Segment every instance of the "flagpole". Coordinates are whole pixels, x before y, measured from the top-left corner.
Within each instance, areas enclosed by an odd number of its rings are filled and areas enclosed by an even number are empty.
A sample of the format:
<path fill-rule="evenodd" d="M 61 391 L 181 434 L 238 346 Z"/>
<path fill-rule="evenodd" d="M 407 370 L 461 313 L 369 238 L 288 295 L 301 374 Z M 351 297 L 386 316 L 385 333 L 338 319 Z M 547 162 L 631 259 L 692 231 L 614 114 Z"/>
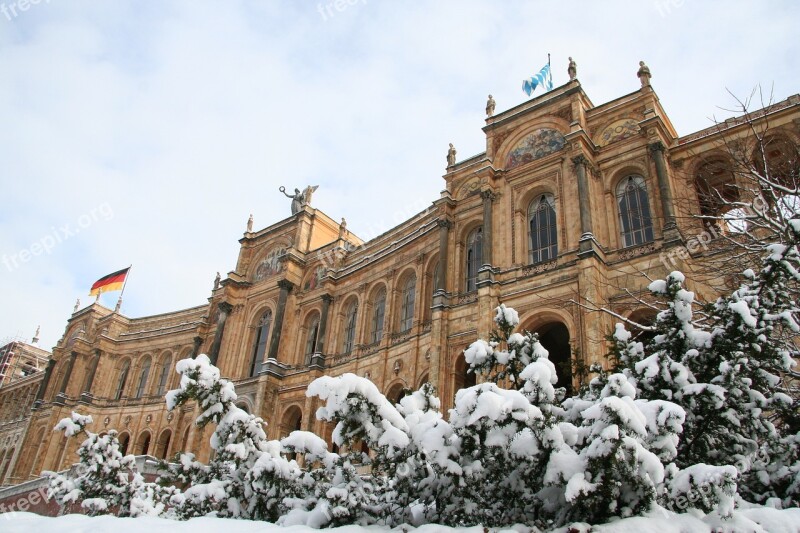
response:
<path fill-rule="evenodd" d="M 120 310 L 122 302 L 122 298 L 124 293 L 124 291 L 127 285 L 127 281 L 129 277 L 130 273 L 132 269 L 132 264 L 128 267 L 122 289 L 121 290 L 115 310 L 117 313 Z"/>
<path fill-rule="evenodd" d="M 133 264 L 129 265 L 125 279 L 123 283 L 123 287 L 121 291 L 120 298 L 121 299 L 124 293 L 124 291 L 126 287 L 128 278 L 130 277 L 130 273 L 132 269 L 132 265 Z"/>

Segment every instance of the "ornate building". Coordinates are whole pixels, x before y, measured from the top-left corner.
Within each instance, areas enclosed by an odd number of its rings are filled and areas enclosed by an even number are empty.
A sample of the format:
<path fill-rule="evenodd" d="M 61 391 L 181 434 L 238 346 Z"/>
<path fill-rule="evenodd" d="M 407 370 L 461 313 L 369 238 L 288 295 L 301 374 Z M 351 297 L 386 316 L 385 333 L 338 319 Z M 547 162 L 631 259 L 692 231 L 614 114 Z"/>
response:
<path fill-rule="evenodd" d="M 30 343 L 17 339 L 7 342 L 0 350 L 0 486 L 14 484 L 23 480 L 14 477 L 12 474 L 18 458 L 22 452 L 22 445 L 30 418 L 32 405 L 44 375 L 43 369 L 47 366 L 51 354 L 37 346 L 39 329 Z"/>
<path fill-rule="evenodd" d="M 437 388 L 445 410 L 451 407 L 456 391 L 475 380 L 466 370 L 463 348 L 492 329 L 493 309 L 501 302 L 518 309 L 524 327 L 537 333 L 558 367 L 561 386 L 579 387 L 585 364 L 603 360 L 614 318 L 587 308 L 600 305 L 644 321 L 652 312 L 631 297 L 644 291 L 648 280 L 702 261 L 715 247 L 690 245 L 705 228 L 693 215 L 716 206 L 702 202 L 698 177 L 712 164 L 730 165 L 723 139 L 735 139 L 752 152 L 747 121 L 735 120 L 683 137 L 678 135 L 649 83 L 649 74 L 640 70 L 641 88 L 604 104 L 594 105 L 577 79 L 498 114 L 487 105 L 486 152 L 459 162 L 450 151 L 443 194 L 426 209 L 367 243 L 302 198 L 293 197 L 293 216 L 243 235 L 236 268 L 216 285 L 207 303 L 190 309 L 141 318 L 129 318 L 95 303 L 74 313 L 54 351 L 41 384 L 12 479 L 25 480 L 45 469 L 62 469 L 74 461 L 77 442 L 69 443 L 51 428 L 73 409 L 94 416 L 94 431 L 116 428 L 127 451 L 166 457 L 184 449 L 208 458 L 208 435 L 194 427 L 192 407 L 167 413 L 162 394 L 177 385 L 175 361 L 204 351 L 236 385 L 240 406 L 269 421 L 268 434 L 275 439 L 295 429 L 309 429 L 329 438 L 333 426 L 315 420 L 316 400 L 305 397 L 306 386 L 317 377 L 351 372 L 371 379 L 392 400 L 430 380 Z M 796 147 L 800 138 L 800 96 L 794 96 L 763 111 L 758 119 L 784 147 Z M 729 172 L 713 174 L 720 184 L 736 178 Z"/>

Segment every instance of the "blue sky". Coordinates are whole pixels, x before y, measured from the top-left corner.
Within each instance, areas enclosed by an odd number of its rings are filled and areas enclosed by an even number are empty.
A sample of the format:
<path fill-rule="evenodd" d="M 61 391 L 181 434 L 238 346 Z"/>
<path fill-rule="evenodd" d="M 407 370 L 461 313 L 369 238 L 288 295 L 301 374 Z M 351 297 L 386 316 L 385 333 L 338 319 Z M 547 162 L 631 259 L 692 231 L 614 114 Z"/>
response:
<path fill-rule="evenodd" d="M 596 105 L 638 89 L 638 60 L 645 60 L 653 72 L 652 84 L 681 135 L 712 125 L 711 117 L 726 118 L 733 101 L 727 91 L 745 97 L 759 83 L 779 99 L 800 92 L 799 4 L 792 1 L 761 2 L 660 0 L 565 3 L 534 1 L 424 1 L 409 3 L 367 0 L 321 1 L 172 1 L 154 2 L 43 0 L 22 10 L 20 0 L 0 0 L 0 162 L 0 289 L 7 304 L 0 311 L 0 336 L 29 336 L 42 324 L 42 346 L 49 348 L 61 337 L 76 298 L 88 305 L 88 288 L 97 278 L 133 263 L 122 310 L 129 316 L 142 316 L 202 304 L 209 295 L 215 273 L 234 269 L 240 239 L 250 212 L 258 229 L 289 216 L 289 202 L 276 189 L 319 184 L 313 203 L 334 218 L 347 217 L 349 230 L 368 239 L 429 204 L 442 191 L 447 143 L 454 142 L 460 159 L 484 151 L 483 122 L 487 94 L 494 94 L 498 112 L 525 100 L 520 81 L 538 70 L 551 53 L 555 85 L 566 82 L 567 56 L 576 58 L 579 80 Z M 103 301 L 113 307 L 116 294 Z"/>

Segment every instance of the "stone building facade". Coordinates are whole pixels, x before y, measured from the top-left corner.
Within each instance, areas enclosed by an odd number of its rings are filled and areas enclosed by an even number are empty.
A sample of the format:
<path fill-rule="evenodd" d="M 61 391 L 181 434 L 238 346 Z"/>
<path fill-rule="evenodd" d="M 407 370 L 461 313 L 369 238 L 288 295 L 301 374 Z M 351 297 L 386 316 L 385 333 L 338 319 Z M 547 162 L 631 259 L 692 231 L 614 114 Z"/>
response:
<path fill-rule="evenodd" d="M 94 431 L 117 428 L 127 451 L 166 457 L 184 449 L 209 458 L 208 435 L 194 427 L 192 406 L 168 413 L 162 394 L 177 385 L 176 360 L 207 352 L 224 374 L 235 382 L 241 407 L 266 419 L 270 438 L 278 438 L 297 428 L 314 431 L 329 439 L 333 427 L 314 418 L 319 402 L 305 396 L 307 385 L 318 376 L 352 373 L 370 378 L 392 400 L 428 381 L 436 386 L 445 410 L 452 406 L 455 392 L 475 380 L 464 364 L 463 348 L 492 329 L 493 309 L 501 302 L 518 309 L 524 328 L 537 332 L 558 368 L 560 384 L 574 389 L 581 384 L 585 364 L 603 361 L 614 317 L 589 309 L 598 305 L 643 320 L 652 312 L 636 300 L 651 279 L 702 261 L 714 246 L 690 247 L 691 239 L 705 229 L 695 216 L 704 207 L 696 179 L 709 162 L 727 161 L 724 140 L 734 138 L 751 152 L 748 122 L 735 119 L 685 137 L 678 135 L 647 78 L 640 89 L 600 105 L 594 105 L 577 79 L 485 120 L 486 152 L 447 166 L 444 191 L 429 207 L 375 239 L 363 242 L 326 214 L 302 202 L 293 216 L 242 236 L 236 268 L 216 285 L 207 303 L 194 308 L 142 318 L 130 318 L 96 304 L 74 312 L 52 356 L 38 392 L 13 479 L 27 479 L 45 469 L 62 469 L 75 460 L 75 446 L 51 428 L 74 409 L 94 417 Z M 800 97 L 794 96 L 763 111 L 760 120 L 785 147 L 796 147 L 800 138 Z M 736 179 L 726 173 L 717 180 Z"/>
<path fill-rule="evenodd" d="M 23 452 L 22 447 L 30 418 L 32 406 L 44 375 L 44 370 L 52 354 L 36 345 L 38 340 L 35 336 L 30 344 L 18 339 L 7 342 L 0 350 L 0 486 L 15 484 L 22 480 L 15 477 L 15 467 L 18 459 Z"/>

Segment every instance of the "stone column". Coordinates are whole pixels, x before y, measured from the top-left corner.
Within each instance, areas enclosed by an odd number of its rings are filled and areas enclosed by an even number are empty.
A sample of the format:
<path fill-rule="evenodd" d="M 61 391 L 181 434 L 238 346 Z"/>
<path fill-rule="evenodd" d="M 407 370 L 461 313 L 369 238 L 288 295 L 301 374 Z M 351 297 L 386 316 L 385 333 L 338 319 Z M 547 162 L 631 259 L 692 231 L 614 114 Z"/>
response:
<path fill-rule="evenodd" d="M 44 396 L 50 380 L 51 378 L 53 369 L 56 363 L 55 359 L 49 359 L 45 372 L 44 376 L 40 384 L 34 403 L 34 408 L 38 408 L 43 402 Z"/>
<path fill-rule="evenodd" d="M 67 364 L 67 368 L 63 376 L 59 391 L 57 396 L 66 396 L 66 389 L 69 383 L 74 366 L 78 353 L 74 351 L 70 353 L 70 358 Z"/>
<path fill-rule="evenodd" d="M 660 195 L 662 211 L 664 219 L 663 230 L 665 240 L 667 240 L 667 233 L 677 230 L 676 217 L 675 219 L 673 197 L 667 173 L 665 158 L 665 146 L 660 142 L 655 142 L 648 145 L 649 151 L 655 162 L 657 179 Z M 678 235 L 670 235 L 670 237 L 675 237 Z"/>
<path fill-rule="evenodd" d="M 91 395 L 91 391 L 99 362 L 101 351 L 99 350 L 95 350 L 95 354 L 91 366 L 82 395 Z"/>
<path fill-rule="evenodd" d="M 194 342 L 193 349 L 191 355 L 192 359 L 196 358 L 199 353 L 201 346 L 203 342 L 203 338 L 200 336 L 195 336 L 193 340 Z"/>
<path fill-rule="evenodd" d="M 591 216 L 589 188 L 586 168 L 588 161 L 584 155 L 579 155 L 572 158 L 576 173 L 578 189 L 578 197 L 580 212 L 580 221 L 582 236 L 592 236 L 593 232 Z"/>
<path fill-rule="evenodd" d="M 498 195 L 491 190 L 485 190 L 480 193 L 483 200 L 483 240 L 482 261 L 483 265 L 493 265 L 492 248 L 492 204 Z"/>
<path fill-rule="evenodd" d="M 325 346 L 325 340 L 330 304 L 332 303 L 333 297 L 328 294 L 324 294 L 322 297 L 322 307 L 316 342 L 314 349 L 314 354 L 324 354 Z"/>
<path fill-rule="evenodd" d="M 278 351 L 285 312 L 285 308 L 289 293 L 295 285 L 285 279 L 277 282 L 280 289 L 279 298 L 274 326 L 269 348 L 268 359 L 277 360 Z"/>
<path fill-rule="evenodd" d="M 232 308 L 231 304 L 223 301 L 219 303 L 218 307 L 219 311 L 219 316 L 214 339 L 210 352 L 210 363 L 216 366 L 218 361 L 221 344 L 227 318 Z"/>
<path fill-rule="evenodd" d="M 453 223 L 446 219 L 440 219 L 437 223 L 439 230 L 439 254 L 438 277 L 439 285 L 435 287 L 435 291 L 446 291 L 447 283 L 446 284 L 447 275 L 449 231 Z"/>

